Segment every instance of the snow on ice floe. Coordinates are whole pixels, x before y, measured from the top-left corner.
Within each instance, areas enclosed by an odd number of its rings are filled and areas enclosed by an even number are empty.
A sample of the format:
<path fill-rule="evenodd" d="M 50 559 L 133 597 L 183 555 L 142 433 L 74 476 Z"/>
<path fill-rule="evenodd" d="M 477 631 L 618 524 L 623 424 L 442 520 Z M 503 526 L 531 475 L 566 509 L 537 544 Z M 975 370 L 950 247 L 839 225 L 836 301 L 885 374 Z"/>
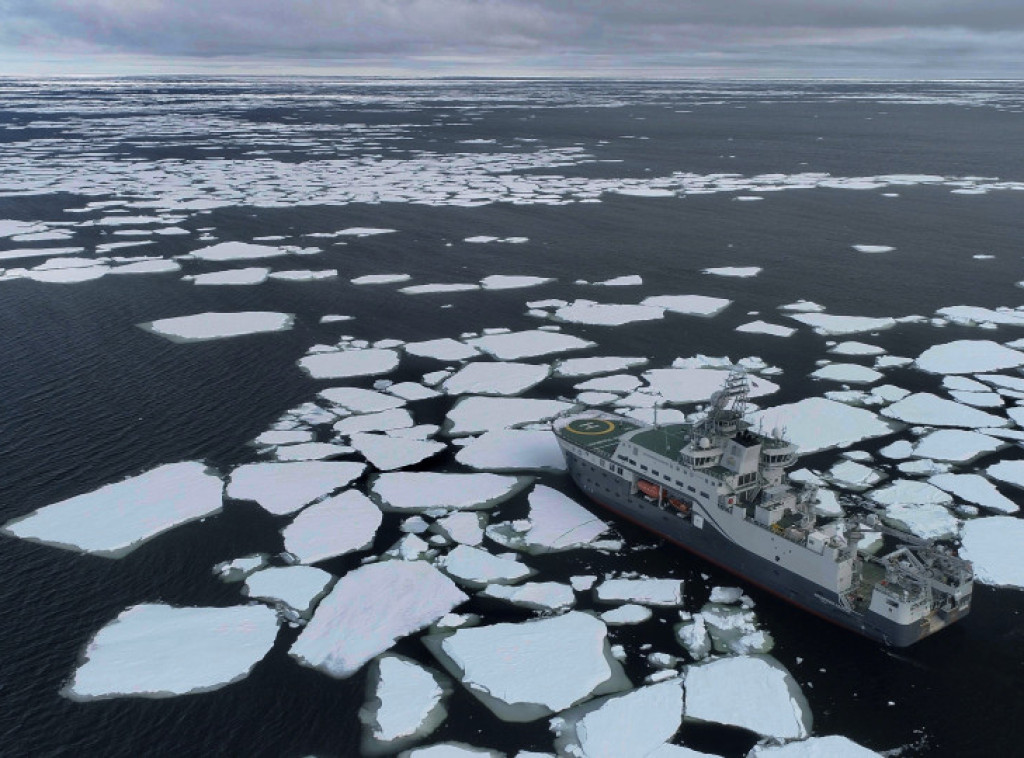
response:
<path fill-rule="evenodd" d="M 594 590 L 596 600 L 605 603 L 618 603 L 627 602 L 635 604 L 674 607 L 683 605 L 683 584 L 681 580 L 671 579 L 637 578 L 620 578 L 618 579 L 606 579 Z"/>
<path fill-rule="evenodd" d="M 442 382 L 441 387 L 448 395 L 474 394 L 485 395 L 519 395 L 549 377 L 550 369 L 547 365 L 529 364 L 505 361 L 487 362 L 473 362 L 466 365 Z"/>
<path fill-rule="evenodd" d="M 451 741 L 403 751 L 397 758 L 505 758 L 505 753 L 499 751 L 476 747 L 464 743 Z M 519 754 L 518 758 L 528 758 L 528 754 Z"/>
<path fill-rule="evenodd" d="M 640 286 L 644 283 L 641 275 L 624 275 L 597 282 L 591 283 L 596 286 Z"/>
<path fill-rule="evenodd" d="M 361 566 L 342 577 L 323 601 L 288 653 L 302 664 L 339 678 L 350 676 L 370 659 L 390 648 L 396 640 L 428 626 L 469 598 L 450 580 L 430 564 L 421 561 L 390 560 Z"/>
<path fill-rule="evenodd" d="M 643 375 L 655 393 L 671 403 L 685 403 L 706 402 L 711 395 L 720 389 L 727 375 L 724 370 L 709 368 L 670 368 L 647 370 Z M 748 375 L 747 379 L 750 386 L 749 398 L 759 397 L 779 391 L 778 385 L 759 377 Z"/>
<path fill-rule="evenodd" d="M 987 340 L 959 340 L 933 346 L 924 351 L 915 362 L 916 367 L 929 373 L 944 374 L 958 374 L 990 372 L 1024 365 L 1024 353 Z"/>
<path fill-rule="evenodd" d="M 889 317 L 880 318 L 834 315 L 819 313 L 789 313 L 789 317 L 813 328 L 818 334 L 835 336 L 888 329 L 896 325 L 896 320 Z"/>
<path fill-rule="evenodd" d="M 241 465 L 233 471 L 225 492 L 227 496 L 236 499 L 254 501 L 270 513 L 276 515 L 291 514 L 307 504 L 349 484 L 363 473 L 366 464 L 353 462 L 316 462 L 260 463 Z"/>
<path fill-rule="evenodd" d="M 181 267 L 177 262 L 172 260 L 152 259 L 131 262 L 111 267 L 108 272 L 110 274 L 123 275 L 136 275 L 149 274 L 172 273 L 180 271 Z"/>
<path fill-rule="evenodd" d="M 208 312 L 186 316 L 163 319 L 137 324 L 143 329 L 177 342 L 203 341 L 261 333 L 282 331 L 291 329 L 294 321 L 293 314 L 259 311 L 249 312 Z"/>
<path fill-rule="evenodd" d="M 958 325 L 971 326 L 1024 325 L 1024 313 L 1007 308 L 992 309 L 974 306 L 952 306 L 938 309 L 935 315 Z"/>
<path fill-rule="evenodd" d="M 212 691 L 245 678 L 256 664 L 270 651 L 278 632 L 277 617 L 273 610 L 259 605 L 217 608 L 199 607 L 179 608 L 161 604 L 142 604 L 128 608 L 96 633 L 84 650 L 84 660 L 62 693 L 73 700 L 95 700 L 126 696 L 157 698 Z"/>
<path fill-rule="evenodd" d="M 512 497 L 532 482 L 532 477 L 521 477 L 484 473 L 394 472 L 376 475 L 371 481 L 371 494 L 386 510 L 403 511 L 419 511 L 434 508 L 443 508 L 453 510 L 473 510 L 490 508 Z"/>
<path fill-rule="evenodd" d="M 664 318 L 665 308 L 646 305 L 597 303 L 589 300 L 577 300 L 572 303 L 557 308 L 552 315 L 555 320 L 570 323 L 605 326 L 619 326 L 634 322 L 655 320 Z"/>
<path fill-rule="evenodd" d="M 124 556 L 147 541 L 175 527 L 220 512 L 222 505 L 222 480 L 200 462 L 183 462 L 159 466 L 144 473 L 44 507 L 7 523 L 2 530 L 6 534 L 36 542 L 113 558 Z"/>
<path fill-rule="evenodd" d="M 382 434 L 364 432 L 352 434 L 350 438 L 350 445 L 367 459 L 377 470 L 388 471 L 413 465 L 433 456 L 446 449 L 446 444 L 441 442 L 426 440 L 398 438 Z"/>
<path fill-rule="evenodd" d="M 355 285 L 372 285 L 396 283 L 408 281 L 412 278 L 409 274 L 400 273 L 398 274 L 375 274 L 362 276 L 351 279 L 349 282 Z"/>
<path fill-rule="evenodd" d="M 314 504 L 298 514 L 292 522 L 282 530 L 285 549 L 303 563 L 308 564 L 370 547 L 382 522 L 381 510 L 361 492 L 348 490 L 338 495 Z"/>
<path fill-rule="evenodd" d="M 233 269 L 182 277 L 186 280 L 190 281 L 195 285 L 207 286 L 218 285 L 231 285 L 235 286 L 254 285 L 265 282 L 270 272 L 270 268 L 250 267 L 249 268 Z"/>
<path fill-rule="evenodd" d="M 642 366 L 648 364 L 648 359 L 643 357 L 616 357 L 575 358 L 559 360 L 554 364 L 554 375 L 562 377 L 581 377 L 608 374 Z"/>
<path fill-rule="evenodd" d="M 966 463 L 988 453 L 997 451 L 1005 447 L 1007 443 L 994 437 L 974 431 L 954 429 L 941 429 L 929 433 L 920 439 L 914 447 L 912 454 L 917 457 L 960 463 Z"/>
<path fill-rule="evenodd" d="M 883 348 L 857 341 L 843 341 L 831 347 L 828 352 L 840 355 L 851 355 L 870 356 L 881 355 L 886 352 Z"/>
<path fill-rule="evenodd" d="M 575 350 L 591 348 L 595 343 L 571 335 L 548 331 L 536 330 L 526 330 L 526 331 L 491 334 L 467 340 L 468 344 L 501 360 L 516 360 Z"/>
<path fill-rule="evenodd" d="M 574 389 L 582 391 L 597 392 L 626 393 L 631 393 L 639 389 L 643 384 L 642 380 L 630 374 L 615 374 L 610 376 L 606 376 L 588 380 L 574 385 Z"/>
<path fill-rule="evenodd" d="M 929 393 L 919 392 L 910 395 L 883 409 L 880 414 L 910 424 L 950 427 L 997 427 L 1009 425 L 1008 420 Z"/>
<path fill-rule="evenodd" d="M 755 745 L 746 758 L 881 758 L 881 754 L 872 751 L 843 736 L 833 735 L 832 736 L 812 737 L 803 740 L 791 742 L 784 745 Z"/>
<path fill-rule="evenodd" d="M 854 384 L 870 384 L 883 378 L 883 374 L 870 368 L 857 364 L 839 363 L 825 365 L 810 374 L 811 378 Z"/>
<path fill-rule="evenodd" d="M 446 433 L 452 437 L 488 432 L 533 423 L 545 422 L 576 409 L 576 404 L 562 401 L 522 398 L 468 396 L 461 398 L 447 414 L 446 423 Z"/>
<path fill-rule="evenodd" d="M 825 306 L 819 304 L 812 301 L 802 299 L 792 303 L 786 304 L 779 306 L 779 310 L 807 313 L 819 313 L 825 311 Z"/>
<path fill-rule="evenodd" d="M 511 429 L 487 432 L 464 445 L 456 455 L 456 462 L 476 470 L 497 471 L 532 470 L 561 472 L 566 470 L 565 461 L 554 435 L 545 430 L 522 430 Z"/>
<path fill-rule="evenodd" d="M 477 597 L 500 600 L 525 609 L 547 612 L 561 611 L 571 608 L 575 603 L 575 595 L 571 585 L 555 582 L 530 582 L 517 586 L 510 586 L 503 584 L 491 584 L 478 593 Z"/>
<path fill-rule="evenodd" d="M 1024 562 L 1020 558 L 1021 546 L 1024 542 L 1024 520 L 1006 516 L 994 516 L 967 520 L 962 531 L 960 557 L 972 563 L 976 581 L 995 586 L 1024 588 Z"/>
<path fill-rule="evenodd" d="M 303 270 L 285 270 L 272 272 L 269 276 L 270 279 L 281 281 L 291 281 L 295 282 L 312 281 L 336 278 L 339 272 L 335 269 L 310 270 L 305 269 Z"/>
<path fill-rule="evenodd" d="M 446 293 L 470 291 L 482 289 L 478 283 L 427 283 L 429 284 L 413 285 L 400 288 L 398 291 L 410 295 Z"/>
<path fill-rule="evenodd" d="M 979 474 L 963 474 L 941 473 L 928 478 L 928 483 L 940 488 L 967 502 L 989 509 L 1005 513 L 1016 513 L 1019 509 L 1018 505 L 1001 494 L 992 483 Z"/>
<path fill-rule="evenodd" d="M 681 680 L 676 676 L 669 680 L 645 686 L 624 694 L 608 696 L 573 708 L 550 720 L 550 728 L 556 734 L 555 747 L 559 754 L 583 758 L 645 758 L 652 755 L 658 755 L 655 751 L 673 737 L 679 729 L 683 715 L 684 701 Z"/>
<path fill-rule="evenodd" d="M 795 333 L 796 329 L 766 322 L 762 320 L 755 320 L 736 327 L 735 331 L 745 333 L 763 334 L 780 337 L 788 337 Z"/>
<path fill-rule="evenodd" d="M 859 252 L 872 254 L 885 253 L 894 251 L 896 248 L 891 246 L 860 244 L 852 245 L 853 249 Z"/>
<path fill-rule="evenodd" d="M 702 273 L 712 275 L 741 278 L 748 278 L 753 277 L 760 273 L 763 269 L 761 267 L 752 266 L 748 267 L 728 267 L 706 268 L 702 270 Z"/>
<path fill-rule="evenodd" d="M 413 427 L 415 421 L 409 412 L 403 408 L 398 408 L 374 413 L 360 414 L 341 419 L 334 424 L 332 428 L 338 435 L 353 435 L 359 433 L 387 431 Z M 379 450 L 382 455 L 386 455 L 387 451 Z"/>
<path fill-rule="evenodd" d="M 447 678 L 403 656 L 389 654 L 380 657 L 372 666 L 368 679 L 368 701 L 359 711 L 359 717 L 364 727 L 362 746 L 364 755 L 390 754 L 432 733 L 448 715 L 443 701 L 452 689 Z"/>
<path fill-rule="evenodd" d="M 553 279 L 546 277 L 514 275 L 490 275 L 480 281 L 480 285 L 486 290 L 493 290 L 514 289 L 538 286 L 553 281 Z"/>
<path fill-rule="evenodd" d="M 480 351 L 475 348 L 464 343 L 450 338 L 441 338 L 419 342 L 410 342 L 405 344 L 404 348 L 407 353 L 420 357 L 425 357 L 443 361 L 462 361 L 471 359 L 480 356 Z"/>
<path fill-rule="evenodd" d="M 627 603 L 600 614 L 601 620 L 610 626 L 631 625 L 644 622 L 652 617 L 652 611 L 647 607 L 642 605 Z"/>
<path fill-rule="evenodd" d="M 377 375 L 391 372 L 399 363 L 399 353 L 392 349 L 369 348 L 363 349 L 319 353 L 303 357 L 298 363 L 299 367 L 314 379 L 327 379 Z"/>
<path fill-rule="evenodd" d="M 269 567 L 258 570 L 246 578 L 243 591 L 250 598 L 278 603 L 302 617 L 308 617 L 316 603 L 324 596 L 335 577 L 326 571 L 308 566 L 287 566 L 283 567 Z"/>
<path fill-rule="evenodd" d="M 801 454 L 806 454 L 836 447 L 846 447 L 870 438 L 888 435 L 893 432 L 893 427 L 870 411 L 823 398 L 807 398 L 798 402 L 765 409 L 750 415 L 755 428 L 762 428 L 767 432 L 777 429 L 785 432 L 785 437 L 798 447 Z"/>
<path fill-rule="evenodd" d="M 645 306 L 662 308 L 673 313 L 696 316 L 709 317 L 717 315 L 731 304 L 731 300 L 700 295 L 664 295 L 647 297 L 640 303 Z"/>
<path fill-rule="evenodd" d="M 506 547 L 535 554 L 561 551 L 590 545 L 609 528 L 603 521 L 564 494 L 545 485 L 537 485 L 529 495 L 530 512 L 524 520 L 494 524 L 486 529 L 487 536 Z"/>
<path fill-rule="evenodd" d="M 289 251 L 283 248 L 239 242 L 225 242 L 195 250 L 183 257 L 199 260 L 223 262 L 233 260 L 256 259 L 289 255 Z"/>
<path fill-rule="evenodd" d="M 457 511 L 436 521 L 434 527 L 436 531 L 454 543 L 476 546 L 482 543 L 484 535 L 484 528 L 487 519 L 486 514 L 470 511 Z M 418 517 L 413 517 L 404 522 L 407 523 Z"/>
<path fill-rule="evenodd" d="M 341 386 L 328 388 L 320 391 L 318 396 L 334 406 L 354 414 L 367 414 L 402 408 L 406 404 L 403 399 L 381 392 L 355 387 Z"/>
<path fill-rule="evenodd" d="M 925 502 L 900 502 L 886 506 L 883 520 L 890 525 L 925 539 L 945 539 L 955 536 L 960 528 L 960 522 L 942 504 Z"/>
<path fill-rule="evenodd" d="M 620 665 L 610 654 L 606 626 L 592 615 L 571 611 L 563 615 L 515 623 L 505 623 L 456 630 L 453 634 L 430 635 L 423 640 L 431 651 L 452 675 L 461 680 L 468 690 L 501 719 L 516 722 L 530 721 L 554 714 L 595 695 L 618 691 L 630 686 Z"/>
<path fill-rule="evenodd" d="M 514 584 L 534 574 L 534 570 L 515 559 L 500 557 L 476 547 L 460 544 L 449 553 L 436 561 L 436 565 L 459 583 L 472 588 L 481 588 L 488 584 Z"/>
<path fill-rule="evenodd" d="M 774 659 L 766 656 L 754 655 L 730 657 L 689 666 L 685 675 L 685 719 L 735 726 L 778 740 L 803 739 L 809 735 L 812 725 L 810 709 L 798 685 L 786 669 Z"/>

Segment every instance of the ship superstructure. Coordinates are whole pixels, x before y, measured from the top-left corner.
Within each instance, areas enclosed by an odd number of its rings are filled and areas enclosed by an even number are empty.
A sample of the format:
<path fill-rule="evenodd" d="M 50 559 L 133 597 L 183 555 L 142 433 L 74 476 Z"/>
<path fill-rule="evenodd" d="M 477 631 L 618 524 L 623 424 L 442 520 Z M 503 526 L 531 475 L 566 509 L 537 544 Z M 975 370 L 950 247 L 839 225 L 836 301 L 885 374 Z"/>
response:
<path fill-rule="evenodd" d="M 742 368 L 729 372 L 722 388 L 712 396 L 705 415 L 695 423 L 649 424 L 607 412 L 593 411 L 559 420 L 553 426 L 573 480 L 593 501 L 814 614 L 891 646 L 906 647 L 969 613 L 973 579 L 970 564 L 956 557 L 950 549 L 883 525 L 875 514 L 850 515 L 823 520 L 816 515 L 816 487 L 792 485 L 785 472 L 796 460 L 798 450 L 777 430 L 756 432 L 744 417 L 749 386 Z M 884 533 L 889 550 L 879 557 L 858 548 L 866 530 Z"/>

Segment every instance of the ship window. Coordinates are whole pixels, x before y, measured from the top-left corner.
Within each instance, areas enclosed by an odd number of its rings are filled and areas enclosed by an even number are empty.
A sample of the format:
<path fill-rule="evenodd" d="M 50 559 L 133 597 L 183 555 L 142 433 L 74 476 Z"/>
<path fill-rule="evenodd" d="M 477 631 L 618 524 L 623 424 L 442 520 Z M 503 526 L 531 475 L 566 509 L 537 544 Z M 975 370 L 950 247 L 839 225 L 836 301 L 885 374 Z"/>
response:
<path fill-rule="evenodd" d="M 646 465 L 642 465 L 642 463 L 640 466 L 641 470 L 646 471 L 648 471 L 648 467 Z"/>
<path fill-rule="evenodd" d="M 622 467 L 618 467 L 617 469 L 617 473 L 620 475 L 623 475 L 623 469 Z"/>
<path fill-rule="evenodd" d="M 684 486 L 684 484 L 683 482 L 679 480 L 675 480 L 675 484 L 680 487 Z"/>
<path fill-rule="evenodd" d="M 687 490 L 690 492 L 696 492 L 696 491 L 695 487 L 691 486 L 687 486 Z"/>
<path fill-rule="evenodd" d="M 702 496 L 705 498 L 710 498 L 710 496 L 708 493 L 701 491 L 700 494 Z"/>
<path fill-rule="evenodd" d="M 626 456 L 621 454 L 618 454 L 616 457 L 621 460 L 628 460 Z"/>
<path fill-rule="evenodd" d="M 659 471 L 657 470 L 651 469 L 651 473 L 652 473 L 659 476 L 661 475 Z"/>

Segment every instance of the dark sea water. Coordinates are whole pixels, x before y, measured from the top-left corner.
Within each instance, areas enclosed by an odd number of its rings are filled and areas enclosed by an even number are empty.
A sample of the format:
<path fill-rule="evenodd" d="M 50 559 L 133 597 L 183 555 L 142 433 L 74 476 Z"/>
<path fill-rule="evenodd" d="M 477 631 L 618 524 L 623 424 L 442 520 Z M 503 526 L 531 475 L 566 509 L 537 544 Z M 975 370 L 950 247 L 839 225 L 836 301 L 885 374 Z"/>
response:
<path fill-rule="evenodd" d="M 680 316 L 615 327 L 563 324 L 563 331 L 598 343 L 587 355 L 642 355 L 653 369 L 693 355 L 759 356 L 784 370 L 765 406 L 817 396 L 840 386 L 808 378 L 832 340 L 859 339 L 912 358 L 931 345 L 962 339 L 1012 341 L 1022 330 L 911 322 L 877 333 L 825 338 L 785 317 L 777 308 L 803 297 L 844 316 L 929 316 L 946 306 L 1020 307 L 1024 273 L 1024 86 L 1006 83 L 640 83 L 605 81 L 144 80 L 0 81 L 0 219 L 41 222 L 70 233 L 66 240 L 0 240 L 0 250 L 80 246 L 86 258 L 105 254 L 97 246 L 134 239 L 90 222 L 111 214 L 166 217 L 188 232 L 106 254 L 172 257 L 218 242 L 282 235 L 284 244 L 323 248 L 317 255 L 223 264 L 184 260 L 181 274 L 113 276 L 68 285 L 16 278 L 0 281 L 0 517 L 4 521 L 170 461 L 203 460 L 222 473 L 258 457 L 250 442 L 286 411 L 336 383 L 372 387 L 374 380 L 313 381 L 295 366 L 310 346 L 349 334 L 361 339 L 426 340 L 499 327 L 520 330 L 551 323 L 527 314 L 526 301 L 556 298 L 633 304 L 650 295 L 702 294 L 734 301 L 713 319 Z M 79 704 L 60 695 L 90 637 L 125 608 L 145 601 L 187 606 L 242 604 L 241 586 L 216 579 L 212 565 L 256 552 L 280 553 L 286 517 L 273 517 L 252 503 L 228 500 L 221 514 L 168 531 L 121 559 L 108 559 L 1 536 L 0 753 L 7 755 L 358 755 L 366 672 L 340 681 L 296 664 L 286 653 L 299 631 L 288 628 L 247 678 L 217 691 L 165 699 L 122 698 Z M 759 618 L 777 641 L 772 654 L 794 674 L 811 705 L 816 735 L 841 734 L 871 749 L 909 756 L 1024 756 L 1024 600 L 1019 589 L 977 586 L 969 618 L 905 651 L 894 652 L 840 630 L 749 587 Z M 699 610 L 710 588 L 736 580 L 624 523 L 613 524 L 629 548 L 615 555 L 583 550 L 524 559 L 549 580 L 623 570 L 685 579 L 688 610 Z M 457 688 L 445 723 L 424 744 L 451 739 L 507 752 L 553 750 L 546 721 L 507 725 Z M 293 312 L 293 330 L 197 343 L 174 343 L 137 328 L 141 322 L 208 311 Z M 478 281 L 494 273 L 551 277 L 554 282 L 524 289 L 405 295 L 395 285 L 355 286 L 349 279 L 376 273 L 409 273 L 413 284 Z M 338 278 L 309 282 L 269 281 L 254 287 L 194 286 L 180 275 L 259 265 L 338 270 Z M 630 654 L 626 672 L 637 685 L 650 671 L 639 648 L 685 655 L 673 638 L 674 608 L 644 624 L 612 630 Z M 723 756 L 743 756 L 758 738 L 739 729 L 685 723 L 675 742 Z M 886 369 L 884 383 L 942 395 L 941 378 L 909 367 Z M 407 354 L 388 380 L 415 381 L 445 364 Z M 733 331 L 756 318 L 801 328 L 786 339 Z M 491 622 L 527 619 L 531 613 L 472 601 L 464 607 Z M 540 399 L 572 395 L 573 380 L 550 378 L 527 393 Z M 416 423 L 442 423 L 451 400 L 415 404 Z M 372 550 L 380 553 L 400 538 L 399 519 L 387 514 Z M 328 238 L 306 236 L 356 226 L 396 229 L 380 236 Z M 965 473 L 1024 456 L 1013 446 L 955 470 Z M 701 273 L 722 266 L 762 266 L 756 278 L 729 278 Z M 394 650 L 429 665 L 435 661 L 413 634 Z M 575 283 L 641 274 L 641 287 L 592 287 Z M 318 564 L 338 576 L 359 565 L 363 552 Z M 805 457 L 800 465 L 823 471 L 840 459 L 838 450 Z M 459 471 L 452 449 L 415 470 Z M 465 243 L 473 235 L 528 237 L 526 243 Z M 542 473 L 537 480 L 573 494 L 568 477 Z M 525 495 L 501 507 L 502 518 L 525 513 Z M 900 436 L 891 435 L 853 446 L 873 453 Z M 42 263 L 41 257 L 0 261 L 8 270 Z M 888 254 L 859 254 L 856 244 L 892 246 Z M 319 324 L 331 312 L 356 317 L 340 324 Z M 878 457 L 874 465 L 896 477 L 894 462 Z M 673 196 L 642 196 L 668 186 Z"/>

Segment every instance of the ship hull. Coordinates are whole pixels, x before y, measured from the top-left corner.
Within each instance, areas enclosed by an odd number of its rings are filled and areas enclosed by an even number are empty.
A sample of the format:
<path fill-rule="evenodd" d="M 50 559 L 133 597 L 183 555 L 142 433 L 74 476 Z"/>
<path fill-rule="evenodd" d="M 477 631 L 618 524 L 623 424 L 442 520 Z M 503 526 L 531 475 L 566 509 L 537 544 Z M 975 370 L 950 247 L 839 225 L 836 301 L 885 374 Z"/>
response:
<path fill-rule="evenodd" d="M 684 517 L 671 507 L 638 493 L 631 493 L 629 483 L 604 469 L 572 454 L 572 450 L 564 450 L 570 474 L 577 485 L 591 500 L 609 511 L 638 525 L 796 606 L 849 630 L 892 647 L 906 647 L 956 620 L 958 616 L 926 619 L 903 626 L 872 612 L 858 613 L 843 607 L 837 594 L 739 547 L 722 535 L 705 517 L 702 527 L 695 525 L 698 519 Z"/>

